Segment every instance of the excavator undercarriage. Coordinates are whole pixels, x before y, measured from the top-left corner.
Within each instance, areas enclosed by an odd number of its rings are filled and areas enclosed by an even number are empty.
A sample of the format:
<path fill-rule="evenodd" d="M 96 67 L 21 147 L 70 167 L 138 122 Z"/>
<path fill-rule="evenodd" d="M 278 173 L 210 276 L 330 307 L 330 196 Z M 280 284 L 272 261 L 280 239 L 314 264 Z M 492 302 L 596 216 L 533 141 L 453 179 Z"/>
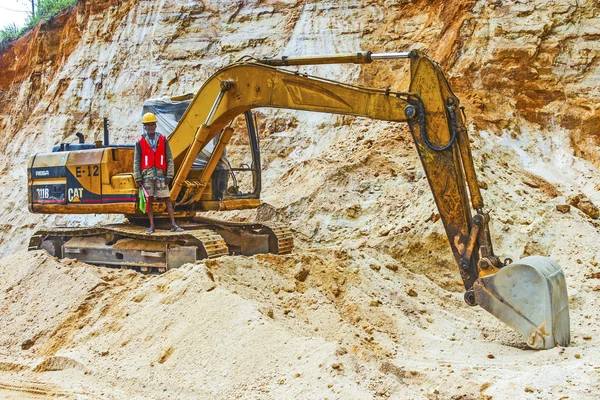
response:
<path fill-rule="evenodd" d="M 313 57 L 288 57 L 258 60 L 247 58 L 217 71 L 196 94 L 170 99 L 163 104 L 165 119 L 175 121 L 168 139 L 174 157 L 175 175 L 170 190 L 170 197 L 178 212 L 188 217 L 184 233 L 160 232 L 150 236 L 144 234 L 145 214 L 137 208 L 138 190 L 132 173 L 133 151 L 132 147 L 109 145 L 106 132 L 104 143 L 57 146 L 54 152 L 34 155 L 29 166 L 29 209 L 34 213 L 123 213 L 135 224 L 82 228 L 58 228 L 39 231 L 31 238 L 30 249 L 45 249 L 56 256 L 73 257 L 92 264 L 134 268 L 144 272 L 162 272 L 199 259 L 229 254 L 290 253 L 293 246 L 292 234 L 285 226 L 273 223 L 234 223 L 197 216 L 198 212 L 255 208 L 260 205 L 261 165 L 256 121 L 251 109 L 270 107 L 351 115 L 386 121 L 408 123 L 465 287 L 465 302 L 472 306 L 479 305 L 523 335 L 531 349 L 545 349 L 570 343 L 567 288 L 562 267 L 547 257 L 528 257 L 514 264 L 509 258 L 503 260 L 494 253 L 489 226 L 490 218 L 481 194 L 470 149 L 464 113 L 440 66 L 420 51 L 374 54 L 369 52 Z M 410 59 L 410 84 L 407 92 L 358 87 L 281 68 L 290 66 L 338 63 L 362 64 L 385 59 Z M 233 123 L 238 115 L 245 115 L 250 155 L 235 169 L 227 159 L 226 148 L 235 131 Z M 165 205 L 154 201 L 154 214 L 165 216 Z M 203 160 L 197 157 L 210 147 Z"/>
<path fill-rule="evenodd" d="M 46 249 L 52 256 L 74 258 L 93 265 L 134 269 L 144 273 L 163 273 L 170 269 L 179 267 L 184 264 L 207 258 L 214 258 L 226 255 L 243 255 L 248 256 L 261 253 L 290 254 L 293 248 L 293 233 L 281 223 L 247 223 L 226 221 L 197 216 L 179 225 L 185 227 L 185 232 L 171 232 L 167 230 L 158 230 L 152 235 L 146 235 L 144 226 L 129 224 L 116 224 L 90 228 L 58 228 L 37 231 L 30 239 L 29 250 Z"/>

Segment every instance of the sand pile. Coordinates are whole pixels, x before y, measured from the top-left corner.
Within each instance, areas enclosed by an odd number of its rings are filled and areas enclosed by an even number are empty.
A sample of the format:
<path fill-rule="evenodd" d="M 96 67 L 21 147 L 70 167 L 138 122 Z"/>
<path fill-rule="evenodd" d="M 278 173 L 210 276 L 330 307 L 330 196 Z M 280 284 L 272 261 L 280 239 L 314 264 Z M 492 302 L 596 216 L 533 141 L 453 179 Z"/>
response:
<path fill-rule="evenodd" d="M 20 253 L 0 261 L 0 322 L 4 328 L 0 337 L 0 392 L 58 394 L 83 398 L 320 398 L 464 398 L 551 397 L 592 398 L 597 393 L 596 383 L 600 358 L 594 350 L 598 329 L 597 321 L 587 315 L 578 316 L 582 298 L 574 303 L 573 346 L 541 352 L 528 351 L 521 338 L 483 311 L 465 306 L 460 294 L 443 290 L 422 275 L 415 275 L 402 268 L 396 270 L 394 259 L 373 251 L 326 248 L 289 256 L 226 257 L 183 267 L 160 276 L 144 276 L 134 272 L 97 268 L 67 259 L 60 262 L 42 252 Z M 600 283 L 599 279 L 590 277 L 590 283 Z"/>
<path fill-rule="evenodd" d="M 458 1 L 432 2 L 143 1 L 80 1 L 75 9 L 44 23 L 0 54 L 0 155 L 0 327 L 0 398 L 34 398 L 249 398 L 546 399 L 597 399 L 600 368 L 599 342 L 600 251 L 598 143 L 596 108 L 600 70 L 597 58 L 598 6 L 592 3 Z M 111 142 L 130 145 L 138 134 L 141 105 L 146 98 L 192 92 L 217 69 L 249 54 L 255 57 L 349 52 L 358 50 L 399 51 L 421 48 L 441 63 L 467 112 L 472 150 L 486 206 L 492 210 L 492 237 L 497 255 L 517 259 L 534 254 L 550 256 L 563 265 L 569 287 L 573 342 L 570 347 L 538 352 L 527 350 L 524 340 L 478 308 L 469 308 L 462 299 L 462 284 L 407 126 L 355 118 L 277 110 L 258 110 L 263 168 L 263 206 L 257 211 L 233 212 L 219 217 L 275 220 L 287 223 L 294 231 L 296 251 L 290 256 L 229 257 L 186 266 L 161 276 L 145 276 L 129 271 L 96 268 L 71 260 L 57 260 L 42 252 L 25 253 L 29 237 L 40 225 L 89 226 L 122 218 L 102 215 L 35 215 L 27 213 L 26 173 L 29 156 L 61 142 L 76 142 L 75 132 L 84 132 L 88 141 L 101 138 L 102 117 L 111 117 Z M 307 67 L 302 71 L 375 88 L 408 89 L 408 64 L 401 61 L 380 64 Z M 233 155 L 244 143 L 235 137 L 227 150 Z"/>

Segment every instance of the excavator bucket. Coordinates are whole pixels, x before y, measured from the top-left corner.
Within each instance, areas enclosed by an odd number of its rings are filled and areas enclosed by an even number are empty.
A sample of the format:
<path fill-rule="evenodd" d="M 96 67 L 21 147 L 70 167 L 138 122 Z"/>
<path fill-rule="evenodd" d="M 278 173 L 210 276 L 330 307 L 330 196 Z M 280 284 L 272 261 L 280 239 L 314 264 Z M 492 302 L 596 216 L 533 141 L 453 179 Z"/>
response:
<path fill-rule="evenodd" d="M 476 302 L 487 311 L 527 338 L 527 345 L 534 349 L 548 349 L 557 345 L 566 346 L 570 343 L 570 330 L 567 288 L 563 270 L 556 262 L 549 258 L 537 256 L 525 257 L 520 262 L 508 265 L 495 274 L 479 278 L 473 286 Z"/>

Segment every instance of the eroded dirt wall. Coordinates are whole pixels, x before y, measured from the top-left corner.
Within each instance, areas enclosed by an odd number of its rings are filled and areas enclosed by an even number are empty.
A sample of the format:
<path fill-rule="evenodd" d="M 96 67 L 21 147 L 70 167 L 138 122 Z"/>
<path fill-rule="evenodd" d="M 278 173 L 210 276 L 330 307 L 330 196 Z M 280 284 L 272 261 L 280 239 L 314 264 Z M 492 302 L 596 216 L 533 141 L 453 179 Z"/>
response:
<path fill-rule="evenodd" d="M 597 320 L 600 286 L 600 222 L 571 204 L 583 194 L 600 205 L 596 99 L 599 70 L 596 54 L 599 5 L 589 1 L 209 1 L 185 0 L 95 1 L 80 1 L 75 8 L 43 24 L 0 54 L 0 258 L 0 296 L 0 396 L 81 397 L 88 398 L 409 398 L 413 399 L 598 398 L 600 326 Z M 26 212 L 26 170 L 28 157 L 61 142 L 76 142 L 75 132 L 84 132 L 87 141 L 100 138 L 103 116 L 111 119 L 111 141 L 131 144 L 140 131 L 141 104 L 149 97 L 193 92 L 217 69 L 247 55 L 259 57 L 349 52 L 360 49 L 378 52 L 403 51 L 413 48 L 423 50 L 441 63 L 466 112 L 473 155 L 486 207 L 491 210 L 491 234 L 497 255 L 517 259 L 531 255 L 552 256 L 565 270 L 569 292 L 572 344 L 539 353 L 527 350 L 523 339 L 481 309 L 464 304 L 462 284 L 412 139 L 406 125 L 357 118 L 277 110 L 258 110 L 263 168 L 262 208 L 226 214 L 231 218 L 280 220 L 292 227 L 296 248 L 292 255 L 231 256 L 187 265 L 159 276 L 95 267 L 70 259 L 58 260 L 41 251 L 24 252 L 30 234 L 41 225 L 91 225 L 119 220 L 120 216 L 41 216 Z M 351 65 L 304 67 L 301 71 L 351 83 L 403 91 L 409 83 L 407 63 L 403 60 L 360 66 Z M 242 136 L 234 136 L 227 151 L 235 162 L 244 161 Z"/>
<path fill-rule="evenodd" d="M 514 205 L 506 201 L 501 182 L 511 181 L 511 168 L 524 168 L 554 189 L 547 190 L 565 197 L 582 192 L 599 203 L 596 184 L 591 178 L 597 164 L 598 137 L 591 127 L 594 125 L 597 66 L 594 56 L 597 8 L 593 2 L 385 1 L 303 2 L 302 1 L 82 1 L 74 8 L 41 25 L 1 53 L 0 64 L 4 66 L 0 90 L 0 149 L 5 160 L 0 194 L 5 208 L 0 213 L 4 255 L 24 246 L 29 235 L 40 224 L 93 224 L 105 220 L 104 216 L 38 216 L 26 213 L 26 162 L 33 153 L 49 150 L 56 142 L 75 142 L 75 132 L 84 132 L 88 140 L 100 138 L 102 117 L 110 117 L 113 143 L 131 143 L 139 131 L 139 116 L 142 102 L 152 96 L 180 94 L 196 90 L 218 68 L 248 54 L 256 57 L 356 51 L 357 48 L 375 51 L 427 50 L 447 71 L 451 84 L 467 109 L 476 163 L 489 190 L 485 195 L 489 205 L 500 212 L 510 213 Z M 382 246 L 401 260 L 407 250 L 421 246 L 423 236 L 432 244 L 424 246 L 444 249 L 447 244 L 439 223 L 430 227 L 426 222 L 437 221 L 436 212 L 406 127 L 352 118 L 263 110 L 261 117 L 264 170 L 264 200 L 275 208 L 278 218 L 290 222 L 302 240 Z M 307 67 L 302 70 L 336 79 L 375 87 L 405 89 L 408 83 L 407 64 L 403 60 L 359 67 L 354 65 Z M 424 197 L 423 209 L 409 207 L 412 198 Z M 535 207 L 536 202 L 521 192 L 524 207 Z M 440 255 L 442 264 L 453 264 L 447 252 Z M 410 257 L 421 258 L 419 251 L 408 251 Z M 338 203 L 330 201 L 339 193 Z"/>

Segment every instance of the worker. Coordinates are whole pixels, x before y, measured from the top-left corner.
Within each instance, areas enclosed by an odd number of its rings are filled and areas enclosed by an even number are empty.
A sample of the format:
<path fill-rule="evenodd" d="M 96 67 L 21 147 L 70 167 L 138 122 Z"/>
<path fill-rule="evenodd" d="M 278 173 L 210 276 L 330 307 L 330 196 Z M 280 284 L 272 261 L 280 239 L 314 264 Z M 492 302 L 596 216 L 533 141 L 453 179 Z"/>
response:
<path fill-rule="evenodd" d="M 135 144 L 134 163 L 134 177 L 139 187 L 143 186 L 148 196 L 147 202 L 148 206 L 147 209 L 150 225 L 146 232 L 149 235 L 155 232 L 155 228 L 152 205 L 154 201 L 164 201 L 169 215 L 172 228 L 171 232 L 181 232 L 184 230 L 175 223 L 173 206 L 170 197 L 169 187 L 174 175 L 174 161 L 170 147 L 167 138 L 156 131 L 156 116 L 149 112 L 144 114 L 142 120 L 143 128 L 145 132 Z"/>

